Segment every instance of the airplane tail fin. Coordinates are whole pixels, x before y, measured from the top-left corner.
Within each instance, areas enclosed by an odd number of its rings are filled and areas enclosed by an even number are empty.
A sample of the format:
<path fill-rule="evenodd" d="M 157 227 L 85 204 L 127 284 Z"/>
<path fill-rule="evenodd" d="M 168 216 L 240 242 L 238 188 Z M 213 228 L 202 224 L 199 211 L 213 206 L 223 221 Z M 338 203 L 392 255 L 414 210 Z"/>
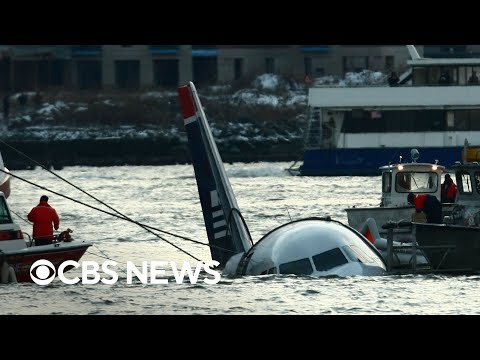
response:
<path fill-rule="evenodd" d="M 251 236 L 240 212 L 232 189 L 204 112 L 194 84 L 190 81 L 188 85 L 178 87 L 179 98 L 193 163 L 202 210 L 211 252 L 212 259 L 220 262 L 220 266 L 224 266 L 230 257 L 238 253 L 245 252 L 252 246 Z"/>

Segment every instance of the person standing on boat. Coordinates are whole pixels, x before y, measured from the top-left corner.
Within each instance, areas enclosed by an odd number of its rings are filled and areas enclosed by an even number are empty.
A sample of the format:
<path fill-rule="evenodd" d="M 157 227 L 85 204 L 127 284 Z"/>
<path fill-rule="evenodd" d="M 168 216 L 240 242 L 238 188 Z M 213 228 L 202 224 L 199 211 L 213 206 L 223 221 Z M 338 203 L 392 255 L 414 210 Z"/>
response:
<path fill-rule="evenodd" d="M 393 87 L 398 86 L 399 77 L 398 76 L 393 70 L 388 78 L 388 80 L 389 86 Z"/>
<path fill-rule="evenodd" d="M 439 85 L 450 85 L 451 81 L 450 75 L 448 71 L 449 70 L 445 70 L 441 75 L 439 79 Z"/>
<path fill-rule="evenodd" d="M 472 85 L 476 85 L 479 84 L 479 80 L 475 70 L 473 70 L 471 75 L 468 80 L 468 84 Z"/>
<path fill-rule="evenodd" d="M 32 209 L 28 215 L 28 220 L 33 223 L 33 237 L 35 240 L 35 246 L 42 245 L 51 244 L 53 240 L 53 228 L 58 231 L 59 225 L 59 217 L 55 209 L 48 204 L 48 197 L 45 195 L 41 195 L 40 201 L 38 205 Z"/>
<path fill-rule="evenodd" d="M 450 174 L 446 174 L 445 177 L 444 182 L 441 186 L 441 202 L 444 203 L 451 203 L 455 202 L 455 198 L 457 193 L 457 187 L 456 185 L 451 178 Z"/>
<path fill-rule="evenodd" d="M 409 193 L 407 197 L 407 202 L 415 206 L 416 213 L 424 212 L 426 216 L 427 223 L 435 223 L 442 224 L 442 206 L 439 200 L 435 196 L 426 194 L 417 194 Z"/>

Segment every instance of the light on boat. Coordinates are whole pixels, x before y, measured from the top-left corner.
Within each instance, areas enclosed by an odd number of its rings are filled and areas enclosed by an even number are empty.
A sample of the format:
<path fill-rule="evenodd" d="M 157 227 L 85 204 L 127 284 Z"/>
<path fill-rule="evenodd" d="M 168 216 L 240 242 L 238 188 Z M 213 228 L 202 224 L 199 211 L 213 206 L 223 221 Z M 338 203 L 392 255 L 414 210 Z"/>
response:
<path fill-rule="evenodd" d="M 436 171 L 438 167 L 436 166 L 438 165 L 433 165 L 432 168 L 433 171 Z"/>
<path fill-rule="evenodd" d="M 398 170 L 403 170 L 403 165 L 399 165 L 398 168 Z"/>

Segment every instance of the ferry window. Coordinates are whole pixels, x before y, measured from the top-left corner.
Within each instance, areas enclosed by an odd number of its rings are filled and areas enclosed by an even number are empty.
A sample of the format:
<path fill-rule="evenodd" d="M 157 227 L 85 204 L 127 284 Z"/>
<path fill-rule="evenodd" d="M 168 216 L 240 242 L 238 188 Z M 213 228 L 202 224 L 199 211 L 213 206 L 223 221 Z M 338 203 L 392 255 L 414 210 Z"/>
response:
<path fill-rule="evenodd" d="M 420 86 L 428 84 L 432 84 L 431 83 L 427 78 L 427 71 L 425 68 L 421 67 L 417 67 L 413 69 L 413 73 L 412 82 L 414 86 Z"/>
<path fill-rule="evenodd" d="M 458 191 L 463 194 L 470 194 L 473 192 L 472 187 L 470 176 L 470 174 L 466 172 L 464 172 L 457 174 L 456 177 L 458 187 Z"/>
<path fill-rule="evenodd" d="M 472 131 L 473 130 L 480 130 L 480 110 L 471 110 L 469 111 L 470 115 L 470 121 L 468 130 Z"/>
<path fill-rule="evenodd" d="M 384 172 L 382 176 L 382 192 L 385 193 L 390 193 L 391 191 L 392 173 L 390 172 Z"/>
<path fill-rule="evenodd" d="M 454 113 L 454 124 L 453 126 L 454 130 L 468 130 L 470 126 L 469 125 L 470 123 L 469 118 L 470 112 L 467 110 L 455 110 Z"/>
<path fill-rule="evenodd" d="M 464 68 L 465 74 L 465 84 L 470 85 L 479 85 L 480 73 L 480 67 L 474 67 L 468 67 Z"/>
<path fill-rule="evenodd" d="M 285 274 L 306 275 L 310 275 L 313 271 L 313 269 L 309 259 L 305 257 L 305 259 L 298 260 L 283 264 L 282 263 L 279 267 L 280 274 Z"/>
<path fill-rule="evenodd" d="M 353 119 L 362 120 L 364 117 L 364 111 L 361 109 L 353 109 L 352 112 L 352 117 Z"/>
<path fill-rule="evenodd" d="M 319 271 L 325 271 L 342 265 L 348 263 L 348 261 L 345 256 L 339 248 L 334 248 L 334 249 L 321 253 L 317 255 L 313 256 L 313 261 L 318 272 Z"/>
<path fill-rule="evenodd" d="M 465 85 L 467 84 L 467 80 L 469 77 L 466 72 L 466 68 L 464 67 L 459 67 L 458 70 L 458 84 L 461 85 Z"/>
<path fill-rule="evenodd" d="M 12 223 L 12 220 L 10 215 L 4 198 L 2 197 L 1 196 L 0 209 L 0 222 L 1 224 Z"/>

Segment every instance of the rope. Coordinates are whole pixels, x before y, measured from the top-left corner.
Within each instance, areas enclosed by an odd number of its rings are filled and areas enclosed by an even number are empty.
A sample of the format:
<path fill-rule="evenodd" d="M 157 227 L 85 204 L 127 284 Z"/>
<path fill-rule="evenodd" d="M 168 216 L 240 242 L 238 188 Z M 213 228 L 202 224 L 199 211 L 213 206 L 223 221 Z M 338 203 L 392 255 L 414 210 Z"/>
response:
<path fill-rule="evenodd" d="M 138 222 L 128 217 L 123 216 L 113 213 L 107 211 L 85 203 L 42 186 L 34 183 L 10 172 L 0 169 L 0 171 L 10 175 L 11 176 L 27 183 L 31 185 L 52 193 L 92 209 L 106 214 L 138 225 L 151 233 L 157 237 L 190 256 L 196 260 L 200 261 L 199 259 L 164 238 L 149 230 L 153 230 L 175 237 L 197 244 L 220 249 L 221 250 L 233 252 L 233 251 L 216 245 L 208 244 L 195 240 L 163 230 L 144 224 Z"/>

